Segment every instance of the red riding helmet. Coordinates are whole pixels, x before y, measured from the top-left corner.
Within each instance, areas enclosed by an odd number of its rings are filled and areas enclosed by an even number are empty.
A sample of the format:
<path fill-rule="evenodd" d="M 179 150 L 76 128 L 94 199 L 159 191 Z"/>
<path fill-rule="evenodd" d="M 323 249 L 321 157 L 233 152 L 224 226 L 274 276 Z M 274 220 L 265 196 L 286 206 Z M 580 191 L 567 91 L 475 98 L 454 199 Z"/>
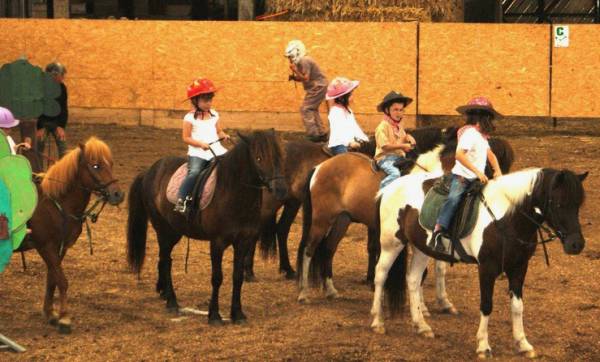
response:
<path fill-rule="evenodd" d="M 211 80 L 204 78 L 197 78 L 188 86 L 187 91 L 187 99 L 189 99 L 202 94 L 216 93 L 217 89 Z"/>

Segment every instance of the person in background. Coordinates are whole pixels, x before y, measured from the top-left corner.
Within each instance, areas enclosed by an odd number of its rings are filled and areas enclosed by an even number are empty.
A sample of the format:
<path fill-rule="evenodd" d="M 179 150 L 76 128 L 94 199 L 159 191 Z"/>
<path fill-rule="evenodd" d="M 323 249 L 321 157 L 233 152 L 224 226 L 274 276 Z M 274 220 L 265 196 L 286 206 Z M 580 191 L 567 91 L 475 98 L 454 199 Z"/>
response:
<path fill-rule="evenodd" d="M 60 85 L 61 90 L 60 94 L 56 99 L 60 107 L 60 113 L 53 117 L 42 115 L 38 118 L 36 138 L 37 138 L 37 152 L 44 153 L 46 139 L 52 136 L 56 144 L 58 150 L 59 158 L 62 158 L 66 151 L 66 128 L 69 116 L 68 107 L 68 101 L 67 88 L 64 82 L 67 70 L 62 63 L 54 62 L 47 65 L 45 69 L 46 73 L 50 74 L 55 81 Z"/>
<path fill-rule="evenodd" d="M 327 140 L 327 135 L 324 129 L 319 112 L 319 107 L 326 95 L 328 82 L 316 62 L 310 57 L 306 55 L 306 49 L 303 43 L 299 40 L 293 40 L 288 43 L 285 51 L 285 55 L 288 59 L 290 63 L 290 70 L 292 73 L 288 79 L 297 82 L 302 82 L 306 94 L 302 105 L 300 109 L 301 116 L 305 127 L 308 139 L 314 142 L 323 142 Z"/>

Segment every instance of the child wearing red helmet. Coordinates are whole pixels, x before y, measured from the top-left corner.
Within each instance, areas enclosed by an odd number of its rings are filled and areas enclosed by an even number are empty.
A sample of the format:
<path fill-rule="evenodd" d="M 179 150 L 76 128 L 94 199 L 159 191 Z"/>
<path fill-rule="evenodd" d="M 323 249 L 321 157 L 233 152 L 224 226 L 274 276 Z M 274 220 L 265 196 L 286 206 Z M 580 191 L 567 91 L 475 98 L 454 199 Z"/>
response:
<path fill-rule="evenodd" d="M 179 193 L 178 200 L 174 210 L 181 213 L 185 213 L 192 198 L 191 193 L 198 175 L 210 162 L 216 156 L 222 155 L 228 151 L 219 142 L 220 139 L 229 139 L 229 136 L 221 128 L 219 122 L 219 115 L 215 110 L 211 108 L 213 98 L 217 90 L 212 81 L 204 78 L 197 78 L 187 89 L 187 97 L 195 109 L 186 114 L 183 120 L 182 135 L 182 139 L 188 146 L 188 173 L 180 188 Z"/>

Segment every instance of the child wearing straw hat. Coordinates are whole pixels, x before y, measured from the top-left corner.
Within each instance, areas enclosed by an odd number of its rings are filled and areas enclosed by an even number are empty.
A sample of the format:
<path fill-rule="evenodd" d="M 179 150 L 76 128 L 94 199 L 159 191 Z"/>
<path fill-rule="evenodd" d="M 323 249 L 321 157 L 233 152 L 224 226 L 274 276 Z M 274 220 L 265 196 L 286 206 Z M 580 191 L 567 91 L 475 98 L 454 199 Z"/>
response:
<path fill-rule="evenodd" d="M 327 136 L 323 126 L 319 112 L 319 107 L 325 98 L 328 83 L 326 78 L 315 61 L 310 57 L 306 55 L 306 49 L 303 43 L 299 40 L 293 40 L 288 43 L 285 51 L 285 55 L 288 59 L 290 63 L 290 69 L 292 73 L 288 79 L 298 82 L 302 82 L 306 94 L 302 105 L 300 111 L 307 134 L 307 138 L 314 142 L 321 142 L 326 140 Z"/>
<path fill-rule="evenodd" d="M 383 188 L 402 175 L 395 164 L 406 156 L 406 153 L 410 151 L 415 147 L 416 143 L 415 139 L 410 135 L 405 132 L 402 122 L 405 109 L 412 101 L 412 99 L 394 91 L 390 91 L 383 99 L 377 107 L 378 111 L 384 113 L 384 118 L 377 127 L 375 132 L 376 148 L 375 159 L 378 165 L 387 175 L 381 182 L 380 187 Z"/>
<path fill-rule="evenodd" d="M 336 77 L 330 84 L 327 89 L 326 100 L 331 101 L 331 105 L 328 117 L 330 132 L 328 146 L 332 154 L 336 155 L 342 153 L 348 152 L 349 147 L 355 149 L 360 147 L 359 141 L 368 142 L 368 137 L 359 126 L 353 113 L 349 106 L 351 101 L 353 92 L 359 85 L 359 81 L 352 81 L 346 78 L 340 77 Z"/>
<path fill-rule="evenodd" d="M 188 172 L 186 177 L 180 187 L 178 198 L 174 211 L 182 213 L 186 213 L 189 203 L 192 199 L 191 195 L 196 179 L 201 172 L 210 162 L 214 157 L 214 155 L 219 156 L 226 153 L 227 149 L 222 146 L 218 140 L 230 138 L 221 128 L 219 123 L 219 115 L 215 110 L 211 108 L 213 98 L 217 90 L 212 81 L 205 78 L 197 78 L 187 89 L 187 97 L 195 109 L 186 114 L 183 121 L 182 138 L 184 142 L 188 145 Z"/>
<path fill-rule="evenodd" d="M 489 136 L 495 129 L 492 120 L 502 118 L 502 115 L 495 110 L 491 102 L 486 97 L 475 97 L 466 104 L 457 108 L 458 112 L 466 116 L 466 125 L 458 130 L 458 142 L 456 150 L 456 160 L 452 171 L 450 189 L 448 198 L 442 207 L 430 241 L 429 246 L 442 253 L 445 249 L 440 236 L 447 236 L 454 215 L 465 193 L 471 184 L 478 180 L 482 183 L 487 183 L 488 179 L 485 173 L 486 162 L 489 161 L 494 171 L 494 178 L 503 175 L 497 159 L 490 147 L 488 141 Z"/>

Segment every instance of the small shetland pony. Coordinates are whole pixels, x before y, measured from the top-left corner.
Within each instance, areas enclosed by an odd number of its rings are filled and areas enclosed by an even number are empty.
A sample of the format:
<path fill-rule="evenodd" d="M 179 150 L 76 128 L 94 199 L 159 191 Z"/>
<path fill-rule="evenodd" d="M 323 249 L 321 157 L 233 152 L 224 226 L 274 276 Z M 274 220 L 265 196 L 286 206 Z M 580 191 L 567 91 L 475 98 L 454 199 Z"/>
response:
<path fill-rule="evenodd" d="M 585 243 L 578 218 L 580 208 L 584 200 L 584 190 L 582 184 L 588 173 L 577 175 L 568 170 L 543 169 L 535 168 L 508 174 L 490 181 L 483 190 L 477 221 L 472 234 L 460 240 L 468 254 L 476 258 L 478 262 L 481 299 L 481 318 L 477 336 L 478 345 L 476 350 L 480 358 L 491 357 L 491 350 L 488 340 L 488 322 L 492 309 L 493 291 L 496 278 L 503 272 L 508 276 L 511 301 L 511 314 L 513 325 L 513 336 L 519 352 L 530 358 L 536 357 L 536 352 L 525 336 L 523 325 L 523 285 L 529 261 L 535 250 L 538 242 L 536 232 L 545 222 L 562 243 L 566 254 L 579 254 L 583 249 Z M 426 245 L 431 233 L 420 226 L 418 219 L 424 200 L 426 191 L 432 184 L 430 174 L 417 174 L 400 178 L 382 191 L 380 208 L 381 228 L 381 255 L 376 268 L 375 291 L 371 313 L 374 317 L 371 327 L 378 333 L 385 333 L 382 309 L 383 292 L 385 288 L 390 307 L 397 310 L 403 303 L 406 284 L 408 284 L 412 322 L 419 334 L 433 338 L 431 327 L 425 322 L 420 305 L 422 298 L 420 288 L 421 277 L 430 256 L 439 257 L 443 255 L 430 250 Z M 406 276 L 406 246 L 410 242 L 414 251 L 410 269 Z"/>
<path fill-rule="evenodd" d="M 233 323 L 243 323 L 247 320 L 242 310 L 241 297 L 244 269 L 244 258 L 259 236 L 261 216 L 261 204 L 264 190 L 273 194 L 276 199 L 281 200 L 287 195 L 287 187 L 283 174 L 283 155 L 278 138 L 273 131 L 257 131 L 247 136 L 239 134 L 240 140 L 235 147 L 220 158 L 216 171 L 217 175 L 214 198 L 206 208 L 193 214 L 189 218 L 172 210 L 174 205 L 167 200 L 166 191 L 171 176 L 186 161 L 182 158 L 167 157 L 157 161 L 150 169 L 138 175 L 130 187 L 127 247 L 127 258 L 132 270 L 139 273 L 144 262 L 147 236 L 147 225 L 149 220 L 156 233 L 159 246 L 158 277 L 156 290 L 167 303 L 167 310 L 177 312 L 179 308 L 171 276 L 172 265 L 171 252 L 183 235 L 200 240 L 210 240 L 210 250 L 212 270 L 212 294 L 209 306 L 209 324 L 222 325 L 222 318 L 219 311 L 219 290 L 222 283 L 222 260 L 225 249 L 231 244 L 234 250 L 231 319 Z"/>
<path fill-rule="evenodd" d="M 35 248 L 43 259 L 48 269 L 47 276 L 46 291 L 43 308 L 44 314 L 50 324 L 57 325 L 60 333 L 71 333 L 71 322 L 67 310 L 67 294 L 68 282 L 62 267 L 62 262 L 68 249 L 72 247 L 82 232 L 82 225 L 88 217 L 92 217 L 93 208 L 86 210 L 92 194 L 97 194 L 102 202 L 114 205 L 120 204 L 125 198 L 112 174 L 113 161 L 110 149 L 104 142 L 92 137 L 84 144 L 66 154 L 63 158 L 51 166 L 38 187 L 38 204 L 29 223 L 31 233 L 17 251 L 23 251 Z M 56 288 L 58 288 L 60 304 L 59 313 L 55 312 L 53 302 Z"/>

